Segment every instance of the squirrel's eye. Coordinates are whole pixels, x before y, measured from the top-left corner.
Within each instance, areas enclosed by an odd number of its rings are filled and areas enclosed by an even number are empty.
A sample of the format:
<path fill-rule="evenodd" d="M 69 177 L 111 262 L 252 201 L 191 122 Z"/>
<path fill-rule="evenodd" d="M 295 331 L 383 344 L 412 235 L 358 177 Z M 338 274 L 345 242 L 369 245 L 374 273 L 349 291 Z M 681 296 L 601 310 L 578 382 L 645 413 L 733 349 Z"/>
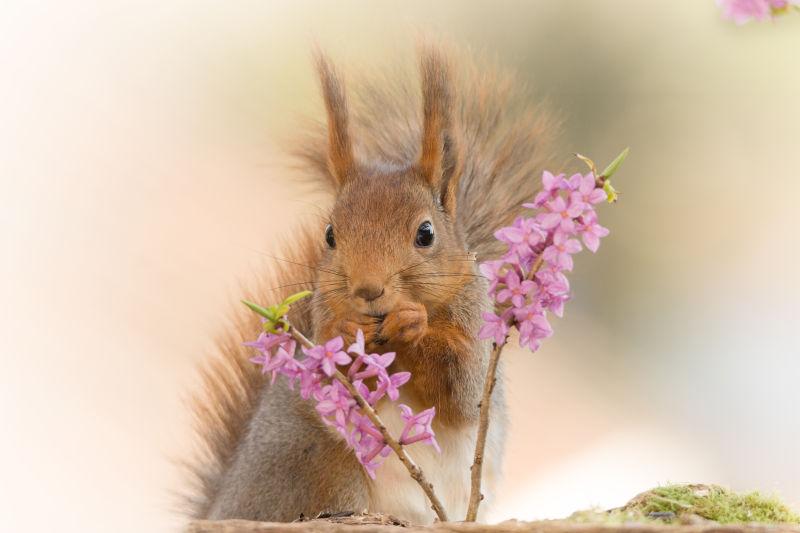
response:
<path fill-rule="evenodd" d="M 420 247 L 428 247 L 432 245 L 434 240 L 434 232 L 432 224 L 428 221 L 424 221 L 419 227 L 415 239 L 415 246 Z"/>
<path fill-rule="evenodd" d="M 332 225 L 328 224 L 325 231 L 325 240 L 327 244 L 331 249 L 335 248 L 336 244 Z"/>

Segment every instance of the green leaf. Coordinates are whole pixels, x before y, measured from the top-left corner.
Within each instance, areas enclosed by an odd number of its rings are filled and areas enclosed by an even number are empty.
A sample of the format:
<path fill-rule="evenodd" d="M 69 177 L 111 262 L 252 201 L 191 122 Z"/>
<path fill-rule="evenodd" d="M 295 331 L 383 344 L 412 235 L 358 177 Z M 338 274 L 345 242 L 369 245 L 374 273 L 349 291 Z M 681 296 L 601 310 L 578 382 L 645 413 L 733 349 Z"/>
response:
<path fill-rule="evenodd" d="M 286 315 L 289 311 L 289 305 L 282 303 L 275 307 L 275 312 L 276 320 L 277 320 Z"/>
<path fill-rule="evenodd" d="M 611 177 L 619 168 L 626 158 L 629 152 L 629 147 L 626 147 L 606 168 L 603 172 L 599 177 L 606 179 Z"/>
<path fill-rule="evenodd" d="M 306 290 L 305 291 L 299 292 L 289 296 L 283 301 L 283 304 L 289 306 L 295 303 L 300 300 L 310 296 L 313 294 L 312 291 Z"/>
<path fill-rule="evenodd" d="M 242 300 L 242 303 L 258 314 L 266 318 L 270 321 L 273 322 L 280 317 L 276 315 L 276 311 L 275 307 L 268 308 L 264 308 L 254 303 L 250 302 L 246 300 Z"/>

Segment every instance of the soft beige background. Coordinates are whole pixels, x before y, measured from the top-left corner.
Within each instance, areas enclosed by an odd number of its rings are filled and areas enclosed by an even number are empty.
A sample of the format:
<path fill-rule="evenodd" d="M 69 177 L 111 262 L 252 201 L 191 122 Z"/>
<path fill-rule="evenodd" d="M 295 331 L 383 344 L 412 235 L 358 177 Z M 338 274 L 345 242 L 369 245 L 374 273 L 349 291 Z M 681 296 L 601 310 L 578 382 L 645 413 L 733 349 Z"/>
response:
<path fill-rule="evenodd" d="M 513 425 L 508 455 L 509 473 L 492 519 L 560 516 L 582 506 L 619 504 L 638 491 L 666 481 L 704 481 L 778 492 L 800 507 L 800 354 L 798 339 L 798 152 L 800 141 L 800 15 L 742 28 L 721 21 L 712 0 L 471 2 L 82 1 L 2 2 L 0 19 L 0 282 L 2 355 L 0 359 L 0 528 L 8 531 L 45 530 L 52 519 L 75 531 L 168 531 L 181 522 L 170 514 L 170 490 L 181 486 L 168 457 L 180 457 L 190 446 L 184 398 L 194 383 L 194 370 L 238 295 L 239 282 L 256 276 L 279 236 L 286 236 L 310 210 L 299 190 L 287 181 L 276 141 L 290 133 L 298 115 L 318 110 L 308 51 L 316 39 L 351 69 L 410 59 L 417 31 L 431 31 L 494 54 L 565 113 L 564 157 L 578 150 L 604 162 L 629 143 L 633 151 L 618 180 L 623 202 L 601 213 L 613 233 L 596 257 L 580 256 L 574 278 L 575 297 L 554 338 L 536 355 L 508 352 Z"/>

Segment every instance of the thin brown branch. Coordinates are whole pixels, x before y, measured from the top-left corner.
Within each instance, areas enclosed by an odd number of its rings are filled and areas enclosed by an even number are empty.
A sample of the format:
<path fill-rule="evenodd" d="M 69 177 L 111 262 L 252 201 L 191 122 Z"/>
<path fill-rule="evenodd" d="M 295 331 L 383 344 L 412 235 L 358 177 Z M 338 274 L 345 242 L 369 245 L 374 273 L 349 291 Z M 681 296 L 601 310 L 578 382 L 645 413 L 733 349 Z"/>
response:
<path fill-rule="evenodd" d="M 435 492 L 432 484 L 426 478 L 422 470 L 407 453 L 402 444 L 392 437 L 385 425 L 372 407 L 343 373 L 337 370 L 332 377 L 342 384 L 356 401 L 362 410 L 380 432 L 387 445 L 394 451 L 398 458 L 408 471 L 411 476 L 420 486 L 428 498 L 434 511 L 441 522 L 447 522 L 448 518 L 444 507 Z M 311 348 L 315 345 L 299 331 L 290 325 L 288 331 L 298 343 L 307 348 Z"/>
<path fill-rule="evenodd" d="M 489 424 L 489 413 L 492 395 L 496 382 L 496 371 L 505 342 L 499 345 L 495 343 L 491 353 L 480 404 L 479 424 L 473 463 L 471 467 L 471 487 L 467 513 L 465 520 L 472 523 L 477 520 L 478 509 L 483 496 L 481 492 L 482 469 L 484 457 L 485 446 Z M 526 277 L 529 281 L 543 265 L 543 254 L 540 254 Z"/>
<path fill-rule="evenodd" d="M 504 344 L 500 345 L 495 343 L 491 354 L 480 405 L 479 426 L 473 463 L 471 467 L 471 488 L 467 512 L 465 520 L 472 523 L 477 520 L 478 507 L 483 497 L 481 493 L 481 479 L 485 445 L 489 422 L 489 409 L 491 398 L 496 382 L 496 370 Z"/>

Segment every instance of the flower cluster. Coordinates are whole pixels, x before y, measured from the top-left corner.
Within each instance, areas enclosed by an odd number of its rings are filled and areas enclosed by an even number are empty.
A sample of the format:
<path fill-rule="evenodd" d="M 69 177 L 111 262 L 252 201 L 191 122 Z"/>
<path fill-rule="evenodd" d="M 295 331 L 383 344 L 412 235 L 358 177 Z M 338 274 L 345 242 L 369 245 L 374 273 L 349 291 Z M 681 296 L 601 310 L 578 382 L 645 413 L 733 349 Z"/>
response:
<path fill-rule="evenodd" d="M 584 175 L 576 174 L 568 178 L 563 174 L 555 175 L 545 170 L 542 180 L 543 187 L 532 203 L 522 204 L 539 213 L 529 217 L 518 217 L 511 226 L 498 230 L 494 236 L 508 245 L 507 253 L 499 260 L 484 262 L 480 267 L 481 273 L 490 280 L 489 293 L 496 305 L 496 312 L 483 313 L 484 324 L 479 333 L 481 339 L 493 339 L 498 346 L 504 345 L 511 327 L 516 327 L 520 335 L 520 345 L 534 351 L 539 348 L 541 340 L 553 334 L 546 316 L 547 310 L 562 317 L 564 304 L 569 297 L 570 285 L 564 273 L 573 269 L 572 255 L 583 249 L 578 237 L 588 249 L 595 253 L 602 238 L 610 232 L 598 223 L 595 205 L 608 199 L 608 188 L 590 172 Z"/>
<path fill-rule="evenodd" d="M 271 373 L 273 384 L 278 375 L 285 376 L 291 389 L 298 385 L 302 398 L 316 402 L 316 409 L 324 423 L 336 429 L 354 450 L 357 458 L 371 477 L 375 478 L 375 470 L 392 451 L 379 430 L 362 410 L 354 397 L 342 382 L 334 378 L 339 371 L 338 367 L 346 367 L 346 377 L 361 397 L 373 407 L 385 397 L 392 401 L 399 400 L 399 388 L 410 380 L 411 374 L 407 372 L 388 373 L 388 369 L 395 357 L 395 353 L 373 354 L 366 353 L 363 333 L 359 329 L 355 343 L 345 350 L 342 338 L 337 337 L 310 348 L 302 347 L 303 359 L 296 358 L 296 340 L 282 328 L 272 331 L 267 328 L 256 341 L 244 343 L 259 352 L 250 361 L 260 365 L 264 374 Z M 398 404 L 405 425 L 398 443 L 403 444 L 425 442 L 439 450 L 431 424 L 436 411 L 434 407 L 416 414 L 406 405 Z"/>
<path fill-rule="evenodd" d="M 773 16 L 786 13 L 791 5 L 800 6 L 800 0 L 717 0 L 717 5 L 722 9 L 723 15 L 726 19 L 733 20 L 736 24 L 741 25 L 753 20 L 763 21 L 770 20 Z"/>

